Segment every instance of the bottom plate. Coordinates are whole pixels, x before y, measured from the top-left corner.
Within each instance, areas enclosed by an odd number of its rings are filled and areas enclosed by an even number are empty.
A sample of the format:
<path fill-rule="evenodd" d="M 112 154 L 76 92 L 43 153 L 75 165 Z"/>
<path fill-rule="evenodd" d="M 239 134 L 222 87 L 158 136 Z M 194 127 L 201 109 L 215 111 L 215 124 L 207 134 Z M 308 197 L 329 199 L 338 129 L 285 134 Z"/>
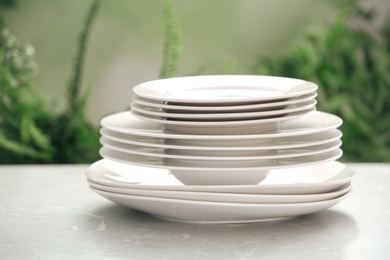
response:
<path fill-rule="evenodd" d="M 228 193 L 206 192 L 201 192 L 160 190 L 142 189 L 120 188 L 99 184 L 89 180 L 89 185 L 94 188 L 103 191 L 127 195 L 146 196 L 159 198 L 178 199 L 215 202 L 238 203 L 258 203 L 271 204 L 280 203 L 284 204 L 289 203 L 301 203 L 314 202 L 328 200 L 341 196 L 347 193 L 352 189 L 352 185 L 349 183 L 331 192 L 312 194 L 292 194 L 288 195 L 282 194 L 250 194 Z"/>
<path fill-rule="evenodd" d="M 314 194 L 331 192 L 351 182 L 355 175 L 355 170 L 341 162 L 333 161 L 298 167 L 272 170 L 267 178 L 259 184 L 253 185 L 184 185 L 177 180 L 168 170 L 124 164 L 105 159 L 102 159 L 92 164 L 85 172 L 87 179 L 96 183 L 106 186 L 129 189 L 157 190 L 168 191 L 201 192 L 226 193 L 251 194 L 286 194 Z"/>
<path fill-rule="evenodd" d="M 212 202 L 188 200 L 172 199 L 142 196 L 129 195 L 107 192 L 90 187 L 94 191 L 98 194 L 118 204 L 122 205 L 162 218 L 174 221 L 198 223 L 243 223 L 258 222 L 273 219 L 292 217 L 302 215 L 310 214 L 324 210 L 340 202 L 350 195 L 352 191 L 338 198 L 317 202 L 301 203 L 279 204 L 263 204 L 241 203 L 234 203 Z"/>

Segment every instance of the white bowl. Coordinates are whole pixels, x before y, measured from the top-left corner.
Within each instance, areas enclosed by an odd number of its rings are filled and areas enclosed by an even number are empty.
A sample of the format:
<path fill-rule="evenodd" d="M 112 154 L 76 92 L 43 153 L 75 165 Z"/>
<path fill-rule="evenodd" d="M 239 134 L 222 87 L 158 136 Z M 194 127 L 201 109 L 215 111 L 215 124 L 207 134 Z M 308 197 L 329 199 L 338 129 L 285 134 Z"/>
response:
<path fill-rule="evenodd" d="M 270 146 L 276 144 L 276 138 L 265 138 L 263 139 L 255 138 L 252 139 L 220 140 L 200 140 L 178 139 L 165 139 L 165 144 L 170 145 L 180 146 L 203 147 L 253 147 Z"/>
<path fill-rule="evenodd" d="M 245 168 L 252 167 L 256 167 L 268 165 L 276 165 L 276 160 L 269 159 L 265 160 L 245 160 L 237 161 L 215 160 L 197 160 L 177 159 L 167 158 L 163 160 L 176 166 L 194 167 L 194 170 L 185 170 L 171 169 L 170 172 L 181 182 L 186 185 L 253 185 L 259 183 L 265 179 L 270 171 L 269 169 L 264 169 L 260 170 L 258 169 L 250 170 L 246 169 L 245 171 L 238 169 L 241 167 Z M 226 170 L 222 168 L 237 168 L 237 170 Z M 208 170 L 199 170 L 195 168 L 208 168 Z"/>
<path fill-rule="evenodd" d="M 245 173 L 233 171 L 219 171 L 221 170 L 213 171 L 191 171 L 175 170 L 171 170 L 172 175 L 173 175 L 181 182 L 186 185 L 254 185 L 258 184 L 262 181 L 268 176 L 269 170 L 261 170 L 245 171 Z"/>
<path fill-rule="evenodd" d="M 190 156 L 194 156 L 211 157 L 209 158 L 218 157 L 247 157 L 266 156 L 276 155 L 276 150 L 254 150 L 242 151 L 220 150 L 193 150 L 173 149 L 165 149 L 165 153 L 171 155 Z"/>

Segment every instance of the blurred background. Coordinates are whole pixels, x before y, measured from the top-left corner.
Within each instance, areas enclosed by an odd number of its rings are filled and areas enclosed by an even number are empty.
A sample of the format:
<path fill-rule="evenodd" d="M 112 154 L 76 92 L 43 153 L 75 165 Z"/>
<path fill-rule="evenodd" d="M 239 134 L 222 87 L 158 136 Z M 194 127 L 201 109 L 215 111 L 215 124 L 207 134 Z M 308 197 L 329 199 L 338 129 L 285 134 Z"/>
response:
<path fill-rule="evenodd" d="M 390 0 L 345 1 L 275 0 L 228 0 L 200 1 L 180 0 L 165 1 L 149 0 L 141 1 L 131 0 L 99 1 L 84 50 L 80 87 L 80 96 L 88 94 L 75 120 L 69 108 L 69 86 L 75 73 L 75 60 L 80 50 L 79 37 L 85 27 L 85 20 L 95 1 L 57 0 L 0 0 L 0 14 L 3 31 L 3 42 L 14 36 L 31 63 L 31 77 L 22 72 L 22 85 L 28 83 L 30 89 L 25 93 L 13 96 L 21 103 L 30 103 L 30 107 L 24 105 L 17 109 L 3 104 L 0 119 L 0 163 L 78 163 L 91 162 L 97 158 L 99 120 L 105 115 L 128 109 L 131 96 L 131 88 L 138 83 L 159 78 L 164 54 L 164 44 L 170 36 L 166 36 L 168 17 L 163 15 L 164 2 L 171 7 L 171 17 L 178 28 L 178 42 L 174 42 L 180 54 L 176 62 L 177 68 L 174 72 L 176 76 L 207 74 L 263 74 L 296 77 L 314 81 L 320 86 L 318 109 L 340 115 L 344 120 L 344 161 L 390 161 L 390 63 L 390 33 L 388 29 L 390 10 Z M 37 105 L 44 112 L 28 113 L 30 117 L 17 123 L 12 120 L 24 111 Z M 6 78 L 4 72 L 0 87 L 1 96 L 10 95 L 4 86 L 15 80 L 11 77 Z M 6 57 L 6 48 L 3 43 L 2 56 Z M 27 128 L 36 134 L 25 134 Z M 34 96 L 33 100 L 28 100 L 28 95 Z M 57 140 L 59 134 L 65 139 Z"/>

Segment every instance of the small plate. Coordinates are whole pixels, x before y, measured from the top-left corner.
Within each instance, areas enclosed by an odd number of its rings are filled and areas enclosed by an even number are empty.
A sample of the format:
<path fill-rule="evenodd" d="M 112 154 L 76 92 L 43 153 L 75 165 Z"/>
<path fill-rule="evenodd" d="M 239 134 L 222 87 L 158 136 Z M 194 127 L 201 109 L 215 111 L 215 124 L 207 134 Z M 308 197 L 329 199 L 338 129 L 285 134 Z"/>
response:
<path fill-rule="evenodd" d="M 342 196 L 332 199 L 315 202 L 299 203 L 278 204 L 244 203 L 235 203 L 213 202 L 178 199 L 159 198 L 155 197 L 130 195 L 114 193 L 103 191 L 90 187 L 94 191 L 98 194 L 118 204 L 126 206 L 136 210 L 142 211 L 160 218 L 167 219 L 174 221 L 200 223 L 246 223 L 264 221 L 274 219 L 291 217 L 319 212 L 339 203 L 350 195 L 352 191 Z"/>
<path fill-rule="evenodd" d="M 246 105 L 219 106 L 193 106 L 185 105 L 187 106 L 173 105 L 167 102 L 161 102 L 154 100 L 147 99 L 139 97 L 134 93 L 132 97 L 132 102 L 141 105 L 149 107 L 159 108 L 168 112 L 186 113 L 210 113 L 233 112 L 245 112 L 262 111 L 266 111 L 280 109 L 290 105 L 300 105 L 302 103 L 314 100 L 317 96 L 317 92 L 313 91 L 315 92 L 301 96 L 290 98 L 284 101 L 263 103 Z"/>
<path fill-rule="evenodd" d="M 133 92 L 137 95 L 144 98 L 161 101 L 176 102 L 179 104 L 198 104 L 202 105 L 213 104 L 246 104 L 255 102 L 257 103 L 275 100 L 282 100 L 307 94 L 317 90 L 318 86 L 316 84 L 306 81 L 297 79 L 268 76 L 240 75 L 212 75 L 208 76 L 201 76 L 179 77 L 151 81 L 140 84 L 133 88 Z"/>
<path fill-rule="evenodd" d="M 279 126 L 284 122 L 298 118 L 304 117 L 310 115 L 310 113 L 315 112 L 315 108 L 311 108 L 305 110 L 288 114 L 284 116 L 261 119 L 247 120 L 225 121 L 184 121 L 168 120 L 162 117 L 149 117 L 146 115 L 133 110 L 130 111 L 134 116 L 146 121 L 162 125 L 165 129 L 179 133 L 206 135 L 237 135 L 262 134 L 272 132 L 278 132 Z"/>
<path fill-rule="evenodd" d="M 247 112 L 221 113 L 176 113 L 166 112 L 161 110 L 157 108 L 152 108 L 141 105 L 135 103 L 131 103 L 131 110 L 141 113 L 146 117 L 149 116 L 152 118 L 156 117 L 164 117 L 168 119 L 190 121 L 212 121 L 210 120 L 217 121 L 240 120 L 258 119 L 262 119 L 276 117 L 280 117 L 286 115 L 290 113 L 297 112 L 309 109 L 314 108 L 316 104 L 315 100 L 302 103 L 299 106 L 295 105 L 288 106 L 282 109 L 266 111 L 251 112 Z"/>
<path fill-rule="evenodd" d="M 331 161 L 313 164 L 305 166 L 298 166 L 290 168 L 278 169 L 271 170 L 266 179 L 259 184 L 255 185 L 188 185 L 184 185 L 173 176 L 169 170 L 132 165 L 121 163 L 106 159 L 102 159 L 92 164 L 85 172 L 88 179 L 99 184 L 114 187 L 130 189 L 165 190 L 173 191 L 227 193 L 250 194 L 273 194 L 277 195 L 300 194 L 314 194 L 330 192 L 350 183 L 356 174 L 354 169 L 338 161 Z"/>
<path fill-rule="evenodd" d="M 121 188 L 98 184 L 92 181 L 89 181 L 89 185 L 96 189 L 103 191 L 128 195 L 145 196 L 160 198 L 180 199 L 202 201 L 236 203 L 262 203 L 266 204 L 283 203 L 303 203 L 321 201 L 332 199 L 343 195 L 349 192 L 352 188 L 351 184 L 349 183 L 333 191 L 325 193 L 311 194 L 276 195 L 268 194 L 248 194 L 226 193 L 181 191 L 159 190 L 141 189 Z"/>
<path fill-rule="evenodd" d="M 323 112 L 317 111 L 304 116 L 296 118 L 281 124 L 279 132 L 275 133 L 252 134 L 248 135 L 205 135 L 183 134 L 171 132 L 166 130 L 159 124 L 144 121 L 133 116 L 129 111 L 116 113 L 105 117 L 101 120 L 101 125 L 108 130 L 118 133 L 129 134 L 142 137 L 148 137 L 172 139 L 191 140 L 241 140 L 258 138 L 259 139 L 264 139 L 285 137 L 298 136 L 322 132 L 339 127 L 342 123 L 342 120 L 338 116 Z"/>

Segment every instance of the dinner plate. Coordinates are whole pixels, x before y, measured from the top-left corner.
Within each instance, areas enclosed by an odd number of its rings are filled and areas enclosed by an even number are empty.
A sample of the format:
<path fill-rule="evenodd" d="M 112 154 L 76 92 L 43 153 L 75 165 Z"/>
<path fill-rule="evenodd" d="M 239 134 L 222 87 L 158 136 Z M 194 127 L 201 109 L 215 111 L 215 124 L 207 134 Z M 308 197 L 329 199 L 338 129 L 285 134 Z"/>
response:
<path fill-rule="evenodd" d="M 131 110 L 141 113 L 145 116 L 158 117 L 164 117 L 170 119 L 177 120 L 194 121 L 198 121 L 202 120 L 207 121 L 214 120 L 212 121 L 235 120 L 262 119 L 263 118 L 279 117 L 290 113 L 297 112 L 309 109 L 314 108 L 316 104 L 315 100 L 302 103 L 299 105 L 291 105 L 281 109 L 266 111 L 247 112 L 219 113 L 173 113 L 169 111 L 163 111 L 158 108 L 153 108 L 142 105 L 135 103 L 131 103 Z"/>
<path fill-rule="evenodd" d="M 99 184 L 113 187 L 133 189 L 161 190 L 201 192 L 231 193 L 248 194 L 273 194 L 277 195 L 288 194 L 314 194 L 331 192 L 350 183 L 355 175 L 354 169 L 338 161 L 331 161 L 289 168 L 271 170 L 267 177 L 260 184 L 252 185 L 184 185 L 173 176 L 169 170 L 132 165 L 121 163 L 106 159 L 102 159 L 89 166 L 85 172 L 87 178 L 92 181 Z"/>
<path fill-rule="evenodd" d="M 248 194 L 226 193 L 181 191 L 159 190 L 141 189 L 121 188 L 104 185 L 89 181 L 89 185 L 96 189 L 103 191 L 128 195 L 145 196 L 160 198 L 178 199 L 215 202 L 240 203 L 262 203 L 266 204 L 281 203 L 301 203 L 321 201 L 332 199 L 344 195 L 352 189 L 352 184 L 347 184 L 331 192 L 314 194 L 292 194 L 287 195 L 279 194 Z"/>
<path fill-rule="evenodd" d="M 167 158 L 162 158 L 154 156 L 135 155 L 114 150 L 107 147 L 103 147 L 99 150 L 101 157 L 119 162 L 142 166 L 181 171 L 195 171 L 199 172 L 204 171 L 220 171 L 227 172 L 232 171 L 239 172 L 262 170 L 268 170 L 277 169 L 300 166 L 314 164 L 327 161 L 339 159 L 342 155 L 342 150 L 338 148 L 325 153 L 313 155 L 292 157 L 293 158 L 283 158 L 275 160 L 254 160 L 250 162 L 245 161 L 237 162 L 231 162 L 227 161 L 222 163 L 218 166 L 209 167 L 187 166 L 189 164 L 188 160 L 183 160 Z M 202 163 L 197 164 L 196 160 L 192 160 L 194 165 L 198 165 Z M 244 167 L 238 165 L 246 165 Z"/>
<path fill-rule="evenodd" d="M 240 139 L 236 140 L 192 140 L 172 139 L 148 137 L 140 137 L 136 135 L 126 134 L 115 132 L 102 127 L 100 131 L 101 136 L 114 141 L 123 143 L 149 147 L 168 149 L 199 150 L 226 151 L 251 151 L 275 149 L 281 149 L 298 148 L 329 143 L 338 140 L 342 137 L 342 132 L 337 129 L 330 129 L 324 132 L 290 137 L 283 137 L 272 139 L 258 139 L 258 138 L 243 140 Z"/>
<path fill-rule="evenodd" d="M 299 203 L 276 204 L 248 203 L 230 203 L 201 201 L 178 199 L 161 198 L 155 197 L 130 195 L 108 192 L 96 189 L 91 187 L 94 192 L 118 204 L 153 215 L 157 217 L 174 221 L 201 223 L 244 223 L 264 221 L 274 219 L 291 217 L 319 212 L 339 203 L 350 195 L 351 191 L 342 196 L 332 199 L 315 202 Z"/>
<path fill-rule="evenodd" d="M 306 116 L 315 111 L 315 107 L 301 111 L 287 114 L 283 116 L 261 119 L 246 120 L 226 121 L 184 121 L 168 120 L 163 117 L 150 117 L 142 113 L 132 110 L 130 111 L 134 116 L 146 121 L 162 125 L 167 129 L 176 132 L 188 134 L 211 135 L 238 135 L 257 134 L 271 132 L 278 132 L 278 129 L 281 123 L 294 119 Z"/>
<path fill-rule="evenodd" d="M 199 150 L 194 150 L 170 149 L 147 147 L 123 143 L 111 140 L 101 136 L 100 141 L 102 145 L 116 151 L 137 155 L 164 158 L 171 158 L 193 160 L 253 160 L 272 159 L 289 158 L 299 156 L 314 155 L 337 149 L 341 146 L 341 140 L 336 140 L 330 143 L 305 147 L 303 148 L 293 148 L 287 149 L 251 151 L 221 151 Z"/>
<path fill-rule="evenodd" d="M 145 121 L 135 117 L 128 111 L 108 115 L 101 120 L 101 126 L 111 131 L 118 133 L 129 134 L 141 137 L 148 137 L 172 139 L 191 140 L 237 140 L 252 139 L 256 138 L 261 139 L 277 138 L 284 137 L 298 136 L 322 132 L 339 127 L 342 123 L 341 117 L 328 113 L 319 111 L 313 112 L 307 115 L 290 120 L 281 124 L 279 131 L 276 133 L 268 133 L 244 135 L 201 135 L 176 133 L 171 131 L 165 130 L 162 125 Z"/>
<path fill-rule="evenodd" d="M 299 105 L 305 102 L 314 100 L 317 96 L 317 91 L 312 91 L 314 92 L 304 95 L 300 96 L 287 99 L 288 100 L 254 104 L 244 105 L 231 105 L 223 106 L 219 105 L 215 106 L 201 106 L 179 105 L 173 105 L 170 103 L 147 99 L 140 97 L 138 97 L 134 92 L 132 98 L 132 102 L 141 105 L 149 107 L 158 108 L 169 112 L 188 113 L 210 113 L 233 112 L 243 112 L 264 111 L 280 109 L 290 105 Z"/>
<path fill-rule="evenodd" d="M 149 81 L 138 85 L 133 88 L 133 92 L 137 95 L 141 97 L 159 101 L 176 102 L 180 104 L 231 104 L 238 104 L 242 103 L 247 104 L 251 102 L 266 102 L 274 100 L 284 100 L 316 91 L 318 86 L 314 83 L 298 79 L 268 76 L 242 75 L 210 75 L 206 76 L 199 76 L 179 77 Z"/>

